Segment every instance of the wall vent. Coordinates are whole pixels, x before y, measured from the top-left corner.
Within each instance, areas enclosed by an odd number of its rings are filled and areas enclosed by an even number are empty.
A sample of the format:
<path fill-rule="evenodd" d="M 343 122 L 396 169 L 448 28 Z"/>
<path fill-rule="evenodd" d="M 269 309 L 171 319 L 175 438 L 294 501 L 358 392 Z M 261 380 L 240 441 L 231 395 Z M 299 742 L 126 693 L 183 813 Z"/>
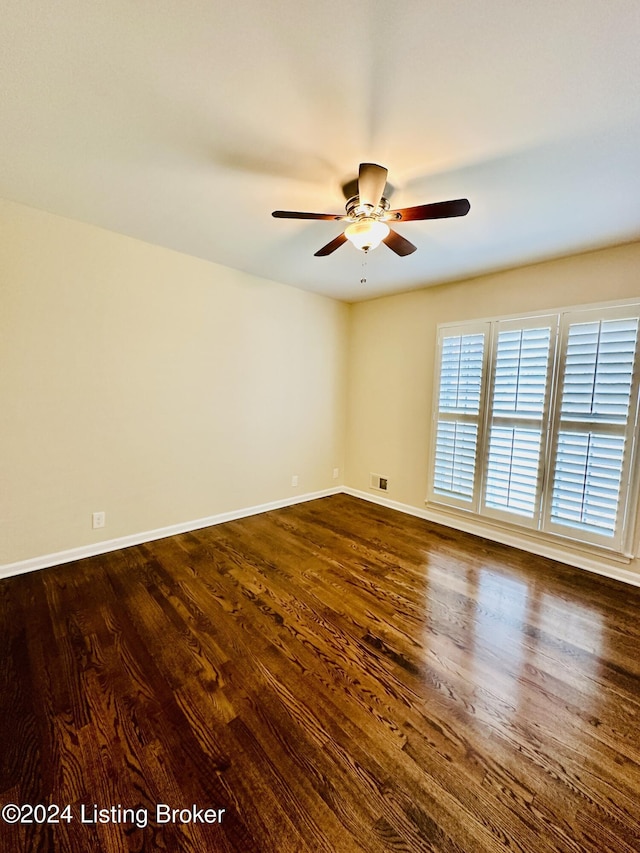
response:
<path fill-rule="evenodd" d="M 375 489 L 381 491 L 388 491 L 388 478 L 371 472 L 370 477 L 370 488 Z"/>

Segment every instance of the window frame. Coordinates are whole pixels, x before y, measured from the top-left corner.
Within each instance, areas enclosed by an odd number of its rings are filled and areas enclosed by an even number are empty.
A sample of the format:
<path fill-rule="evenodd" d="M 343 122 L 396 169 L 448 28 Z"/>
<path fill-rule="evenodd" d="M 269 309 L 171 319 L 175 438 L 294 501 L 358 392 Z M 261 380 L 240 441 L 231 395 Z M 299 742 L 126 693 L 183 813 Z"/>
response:
<path fill-rule="evenodd" d="M 640 320 L 640 302 L 637 298 L 620 301 L 547 310 L 438 325 L 434 372 L 427 497 L 426 504 L 445 511 L 457 513 L 491 524 L 533 535 L 543 540 L 570 543 L 595 551 L 631 557 L 640 497 Z M 610 536 L 554 522 L 550 516 L 561 413 L 562 386 L 569 331 L 571 324 L 600 320 L 612 320 L 627 317 L 639 317 L 639 324 L 627 419 L 624 429 L 626 444 L 622 465 L 615 534 Z M 537 328 L 547 320 L 551 325 L 551 335 L 537 483 L 536 511 L 532 520 L 508 511 L 486 506 L 486 486 L 491 422 L 494 406 L 495 366 L 499 331 L 511 329 Z M 473 493 L 471 501 L 457 501 L 434 491 L 434 471 L 439 413 L 442 350 L 444 339 L 449 336 L 476 333 L 483 330 L 485 339 Z"/>

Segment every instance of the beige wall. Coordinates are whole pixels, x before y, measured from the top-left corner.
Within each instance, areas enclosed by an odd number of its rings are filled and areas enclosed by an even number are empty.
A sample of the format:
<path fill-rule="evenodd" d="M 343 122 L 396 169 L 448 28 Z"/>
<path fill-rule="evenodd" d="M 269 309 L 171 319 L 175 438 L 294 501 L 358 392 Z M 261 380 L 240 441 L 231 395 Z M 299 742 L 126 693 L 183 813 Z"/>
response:
<path fill-rule="evenodd" d="M 368 494 L 370 471 L 389 477 L 389 499 L 425 511 L 436 328 L 438 323 L 640 296 L 640 243 L 628 245 L 351 306 L 9 202 L 0 204 L 0 566 L 321 490 L 343 483 Z M 108 524 L 103 530 L 91 530 L 91 512 L 105 510 Z M 291 487 L 291 474 L 299 475 L 299 488 Z M 640 574 L 640 559 L 629 567 Z"/>
<path fill-rule="evenodd" d="M 349 309 L 344 304 L 2 200 L 0 214 L 0 565 L 335 486 L 333 467 L 344 467 L 346 353 Z M 107 527 L 92 531 L 91 512 L 106 511 Z M 293 473 L 299 476 L 298 489 L 290 487 Z"/>
<path fill-rule="evenodd" d="M 388 498 L 424 510 L 427 485 L 436 331 L 438 323 L 479 318 L 640 296 L 640 242 L 442 286 L 352 305 L 351 309 L 347 446 L 347 484 L 353 488 L 374 494 L 369 487 L 369 476 L 372 472 L 389 477 Z M 627 568 L 640 572 L 640 559 Z"/>

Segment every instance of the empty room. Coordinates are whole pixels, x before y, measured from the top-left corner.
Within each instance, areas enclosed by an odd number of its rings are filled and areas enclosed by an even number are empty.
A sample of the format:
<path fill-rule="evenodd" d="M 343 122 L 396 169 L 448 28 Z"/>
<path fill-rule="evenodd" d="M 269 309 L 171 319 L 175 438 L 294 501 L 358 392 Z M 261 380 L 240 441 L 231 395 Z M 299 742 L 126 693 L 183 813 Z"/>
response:
<path fill-rule="evenodd" d="M 634 853 L 640 850 L 640 167 L 639 5 L 636 0 L 435 2 L 123 2 L 5 0 L 0 27 L 0 853 Z"/>

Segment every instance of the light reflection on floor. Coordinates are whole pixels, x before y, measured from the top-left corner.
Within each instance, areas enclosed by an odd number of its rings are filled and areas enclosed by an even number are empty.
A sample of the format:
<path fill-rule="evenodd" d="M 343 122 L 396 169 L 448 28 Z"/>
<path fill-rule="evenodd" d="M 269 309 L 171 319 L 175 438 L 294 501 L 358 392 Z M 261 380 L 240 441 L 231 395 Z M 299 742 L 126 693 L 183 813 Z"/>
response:
<path fill-rule="evenodd" d="M 440 694 L 458 703 L 475 718 L 475 722 L 499 732 L 502 728 L 528 730 L 532 710 L 558 719 L 558 736 L 566 746 L 578 746 L 584 739 L 583 719 L 597 719 L 601 703 L 606 700 L 599 688 L 600 657 L 605 636 L 602 614 L 598 610 L 570 597 L 551 594 L 519 572 L 510 575 L 503 569 L 458 566 L 446 572 L 446 586 L 438 582 L 441 569 L 433 564 L 429 567 L 425 600 L 425 662 L 428 668 L 431 663 L 441 679 Z M 429 637 L 430 633 L 439 637 L 437 657 Z M 451 641 L 443 645 L 443 637 Z"/>

